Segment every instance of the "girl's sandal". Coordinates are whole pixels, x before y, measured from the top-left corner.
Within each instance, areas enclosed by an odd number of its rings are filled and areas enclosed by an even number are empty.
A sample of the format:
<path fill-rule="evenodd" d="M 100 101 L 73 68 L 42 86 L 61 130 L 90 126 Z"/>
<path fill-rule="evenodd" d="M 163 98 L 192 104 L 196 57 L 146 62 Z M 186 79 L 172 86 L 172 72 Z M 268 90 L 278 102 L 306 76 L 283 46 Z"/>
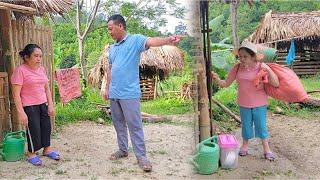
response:
<path fill-rule="evenodd" d="M 248 151 L 249 150 L 240 150 L 239 152 L 239 156 L 247 156 L 249 154 Z"/>
<path fill-rule="evenodd" d="M 273 153 L 271 152 L 267 153 L 265 153 L 264 156 L 265 159 L 270 161 L 274 161 L 275 159 L 275 157 Z"/>
<path fill-rule="evenodd" d="M 117 159 L 128 157 L 128 153 L 120 150 L 116 151 L 115 153 L 111 154 L 112 155 L 108 158 L 111 160 L 119 160 Z"/>

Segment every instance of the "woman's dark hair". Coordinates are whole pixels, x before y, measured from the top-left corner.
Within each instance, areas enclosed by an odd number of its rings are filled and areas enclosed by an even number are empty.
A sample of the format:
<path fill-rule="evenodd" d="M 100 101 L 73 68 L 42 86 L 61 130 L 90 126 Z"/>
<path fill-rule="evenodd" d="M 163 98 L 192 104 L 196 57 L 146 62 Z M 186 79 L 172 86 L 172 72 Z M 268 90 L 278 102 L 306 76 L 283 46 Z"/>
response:
<path fill-rule="evenodd" d="M 125 30 L 126 30 L 126 22 L 124 18 L 119 14 L 116 14 L 112 15 L 112 16 L 108 18 L 107 23 L 110 21 L 112 21 L 116 24 L 122 24 Z"/>
<path fill-rule="evenodd" d="M 246 51 L 246 52 L 250 54 L 251 57 L 257 56 L 255 55 L 257 54 L 250 49 L 245 47 L 241 47 L 241 49 L 240 47 L 238 51 L 240 51 L 242 49 Z"/>
<path fill-rule="evenodd" d="M 30 57 L 32 53 L 33 53 L 36 48 L 41 49 L 37 44 L 28 44 L 28 46 L 27 44 L 23 50 L 19 52 L 20 57 L 21 57 L 24 61 L 26 56 L 29 57 Z"/>

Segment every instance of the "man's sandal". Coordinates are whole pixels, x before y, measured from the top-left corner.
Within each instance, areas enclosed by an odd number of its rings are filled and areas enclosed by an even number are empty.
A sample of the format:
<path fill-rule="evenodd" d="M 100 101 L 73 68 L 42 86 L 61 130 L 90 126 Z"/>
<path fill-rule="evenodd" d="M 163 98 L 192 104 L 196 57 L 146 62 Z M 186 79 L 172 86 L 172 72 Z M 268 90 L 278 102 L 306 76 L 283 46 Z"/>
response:
<path fill-rule="evenodd" d="M 149 161 L 145 158 L 139 158 L 141 159 L 136 159 L 138 160 L 138 164 L 141 169 L 145 172 L 151 172 L 152 170 L 152 166 L 150 162 L 151 161 Z"/>
<path fill-rule="evenodd" d="M 274 161 L 275 159 L 275 157 L 273 153 L 271 152 L 267 153 L 265 153 L 264 156 L 265 159 L 270 161 Z"/>
<path fill-rule="evenodd" d="M 33 156 L 35 157 L 28 158 L 27 161 L 33 165 L 37 166 L 41 166 L 42 165 L 42 161 L 41 160 L 38 156 Z"/>
<path fill-rule="evenodd" d="M 119 160 L 117 159 L 128 157 L 128 153 L 120 150 L 117 151 L 112 154 L 111 155 L 109 158 L 111 160 Z"/>

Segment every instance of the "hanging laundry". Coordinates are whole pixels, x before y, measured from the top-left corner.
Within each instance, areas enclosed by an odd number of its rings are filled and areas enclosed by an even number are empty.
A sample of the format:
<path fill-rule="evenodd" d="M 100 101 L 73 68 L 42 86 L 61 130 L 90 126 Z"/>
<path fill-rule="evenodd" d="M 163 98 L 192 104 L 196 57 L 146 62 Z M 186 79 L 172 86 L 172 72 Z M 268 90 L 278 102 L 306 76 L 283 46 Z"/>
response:
<path fill-rule="evenodd" d="M 79 69 L 75 68 L 72 68 L 68 69 L 62 69 L 56 70 L 56 80 L 57 80 L 60 97 L 62 103 L 64 104 L 68 102 L 74 98 L 82 96 L 81 95 L 80 76 L 80 74 Z"/>
<path fill-rule="evenodd" d="M 287 65 L 292 65 L 293 62 L 295 57 L 295 43 L 293 39 L 292 38 L 290 48 L 288 54 L 286 58 L 286 61 Z"/>

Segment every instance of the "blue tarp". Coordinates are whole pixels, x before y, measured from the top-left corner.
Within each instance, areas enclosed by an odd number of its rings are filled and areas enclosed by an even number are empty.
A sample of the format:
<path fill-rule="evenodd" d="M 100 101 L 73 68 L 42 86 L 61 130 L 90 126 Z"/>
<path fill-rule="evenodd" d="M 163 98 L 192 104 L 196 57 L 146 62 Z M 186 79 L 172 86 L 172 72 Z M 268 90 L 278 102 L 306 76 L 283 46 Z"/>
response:
<path fill-rule="evenodd" d="M 286 61 L 287 65 L 292 65 L 293 62 L 295 57 L 295 44 L 293 39 L 292 38 L 290 48 L 288 54 L 286 58 Z"/>

